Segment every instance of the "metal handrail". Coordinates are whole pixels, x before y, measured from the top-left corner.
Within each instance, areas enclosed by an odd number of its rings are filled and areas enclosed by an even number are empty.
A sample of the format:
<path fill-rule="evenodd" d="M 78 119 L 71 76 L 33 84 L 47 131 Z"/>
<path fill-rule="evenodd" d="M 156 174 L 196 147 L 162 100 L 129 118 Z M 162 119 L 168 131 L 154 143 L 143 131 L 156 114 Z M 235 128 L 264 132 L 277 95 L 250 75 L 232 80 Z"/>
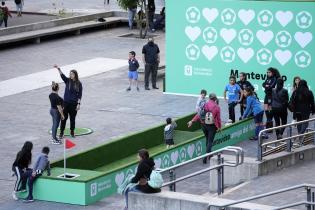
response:
<path fill-rule="evenodd" d="M 297 185 L 290 187 L 277 190 L 271 192 L 265 193 L 259 195 L 253 196 L 235 201 L 225 204 L 221 205 L 217 205 L 209 204 L 208 206 L 208 210 L 211 210 L 211 207 L 216 207 L 223 208 L 234 205 L 250 201 L 278 194 L 294 190 L 302 188 L 305 188 L 307 191 L 307 201 L 303 201 L 294 203 L 279 207 L 277 207 L 274 209 L 272 210 L 278 210 L 296 206 L 305 204 L 308 205 L 315 205 L 314 200 L 312 203 L 311 200 L 311 188 L 315 188 L 315 185 L 313 184 L 308 184 L 304 183 L 304 184 Z"/>
<path fill-rule="evenodd" d="M 224 184 L 223 171 L 223 167 L 235 167 L 243 163 L 244 161 L 244 152 L 242 148 L 233 146 L 227 146 L 227 147 L 208 153 L 205 154 L 184 162 L 164 169 L 157 169 L 160 173 L 169 172 L 170 174 L 170 181 L 165 183 L 162 185 L 164 187 L 169 185 L 171 190 L 175 191 L 175 187 L 176 183 L 187 179 L 201 174 L 209 171 L 217 169 L 220 174 L 218 172 L 218 194 L 222 194 L 224 189 L 223 188 Z M 187 165 L 191 163 L 211 156 L 215 156 L 216 154 L 218 157 L 218 164 L 198 171 L 181 177 L 176 179 L 175 176 L 174 171 L 178 168 Z M 223 157 L 222 159 L 221 154 L 223 154 L 227 152 L 231 152 L 235 153 L 235 162 L 224 162 Z"/>
<path fill-rule="evenodd" d="M 164 169 L 158 169 L 160 173 L 161 173 L 181 167 L 188 164 L 202 159 L 207 157 L 212 156 L 219 154 L 221 154 L 224 152 L 230 151 L 231 152 L 235 152 L 236 154 L 236 163 L 234 163 L 239 165 L 243 163 L 244 159 L 244 152 L 242 148 L 241 147 L 229 146 L 228 146 L 221 149 L 208 153 L 205 154 L 192 159 L 178 164 Z M 240 161 L 239 156 L 241 156 L 241 160 Z"/>
<path fill-rule="evenodd" d="M 291 151 L 292 144 L 291 143 L 291 139 L 308 135 L 313 133 L 314 132 L 309 132 L 302 134 L 297 135 L 292 137 L 292 136 L 278 140 L 272 141 L 265 143 L 263 143 L 262 135 L 267 132 L 270 131 L 276 130 L 289 127 L 291 128 L 293 126 L 306 123 L 315 121 L 315 118 L 309 118 L 311 119 L 296 122 L 270 128 L 265 129 L 260 131 L 258 135 L 258 146 L 257 159 L 258 161 L 262 161 L 263 152 L 262 151 L 263 146 L 269 145 L 270 144 L 277 143 L 282 141 L 286 141 L 290 148 L 287 148 L 287 151 Z M 315 140 L 314 138 L 314 142 L 315 144 Z"/>

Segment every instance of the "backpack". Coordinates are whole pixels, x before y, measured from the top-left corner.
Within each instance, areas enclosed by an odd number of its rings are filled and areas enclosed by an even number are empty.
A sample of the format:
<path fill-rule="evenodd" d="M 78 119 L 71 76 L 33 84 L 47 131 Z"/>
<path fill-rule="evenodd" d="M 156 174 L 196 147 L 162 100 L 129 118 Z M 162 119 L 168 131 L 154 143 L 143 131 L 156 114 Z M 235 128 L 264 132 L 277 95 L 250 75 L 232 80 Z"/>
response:
<path fill-rule="evenodd" d="M 164 180 L 163 182 L 163 178 L 161 174 L 161 173 L 156 170 L 152 170 L 150 177 L 150 179 L 148 181 L 148 185 L 153 188 L 156 189 L 161 188 L 163 184 Z"/>
<path fill-rule="evenodd" d="M 199 103 L 199 108 L 198 112 L 199 118 L 202 120 L 200 121 L 204 121 L 206 117 L 206 113 L 205 108 L 206 100 L 201 100 Z"/>
<path fill-rule="evenodd" d="M 214 120 L 212 112 L 207 112 L 205 116 L 205 121 L 204 119 L 205 123 L 205 124 L 209 125 L 213 125 L 214 124 Z"/>

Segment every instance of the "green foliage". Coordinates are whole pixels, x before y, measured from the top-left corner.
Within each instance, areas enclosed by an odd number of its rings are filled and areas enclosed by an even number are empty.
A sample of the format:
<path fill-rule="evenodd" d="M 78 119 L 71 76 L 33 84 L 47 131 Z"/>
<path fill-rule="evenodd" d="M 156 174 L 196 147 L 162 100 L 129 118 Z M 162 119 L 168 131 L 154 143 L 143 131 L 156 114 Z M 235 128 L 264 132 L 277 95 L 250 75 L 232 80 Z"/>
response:
<path fill-rule="evenodd" d="M 122 9 L 127 10 L 129 8 L 139 5 L 139 3 L 142 1 L 140 0 L 117 0 L 118 4 Z"/>

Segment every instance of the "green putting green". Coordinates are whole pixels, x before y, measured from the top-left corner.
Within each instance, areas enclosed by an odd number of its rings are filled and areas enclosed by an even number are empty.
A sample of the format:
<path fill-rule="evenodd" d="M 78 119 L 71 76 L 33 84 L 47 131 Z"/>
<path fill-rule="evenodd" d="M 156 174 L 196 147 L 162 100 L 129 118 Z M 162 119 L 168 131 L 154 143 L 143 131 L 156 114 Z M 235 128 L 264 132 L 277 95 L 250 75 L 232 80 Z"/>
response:
<path fill-rule="evenodd" d="M 74 130 L 76 136 L 88 135 L 94 132 L 93 131 L 93 130 L 89 128 L 76 128 L 75 131 Z M 66 128 L 64 132 L 64 136 L 70 136 L 70 129 L 68 128 Z M 60 129 L 58 129 L 57 133 L 59 136 L 60 130 Z M 50 135 L 51 134 L 51 130 L 49 130 Z"/>

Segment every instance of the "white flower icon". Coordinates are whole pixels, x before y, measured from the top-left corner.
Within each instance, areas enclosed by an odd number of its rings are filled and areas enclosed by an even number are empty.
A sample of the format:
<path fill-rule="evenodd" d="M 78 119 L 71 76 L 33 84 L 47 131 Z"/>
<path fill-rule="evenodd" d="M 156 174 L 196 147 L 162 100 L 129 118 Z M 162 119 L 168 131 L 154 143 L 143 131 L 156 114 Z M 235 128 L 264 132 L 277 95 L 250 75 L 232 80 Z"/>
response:
<path fill-rule="evenodd" d="M 281 32 L 277 33 L 276 38 L 276 43 L 278 46 L 283 48 L 286 47 L 290 46 L 292 41 L 292 37 L 289 32 L 285 31 L 279 31 Z"/>
<path fill-rule="evenodd" d="M 269 27 L 268 26 L 272 25 L 273 21 L 273 13 L 272 15 L 271 11 L 267 10 L 265 10 L 261 11 L 258 15 L 257 20 L 258 18 L 258 22 L 261 26 L 265 27 Z"/>
<path fill-rule="evenodd" d="M 272 55 L 271 51 L 265 48 L 262 49 L 257 52 L 257 57 L 256 55 L 258 63 L 260 63 L 262 65 L 267 65 L 271 63 L 272 59 Z"/>
<path fill-rule="evenodd" d="M 295 62 L 298 67 L 304 68 L 308 67 L 311 63 L 311 57 L 310 53 L 309 53 L 306 51 L 299 51 L 295 56 Z"/>
<path fill-rule="evenodd" d="M 195 23 L 199 22 L 200 18 L 201 14 L 200 16 L 200 12 L 198 8 L 196 7 L 189 7 L 186 11 L 186 18 L 189 23 Z"/>
<path fill-rule="evenodd" d="M 311 26 L 312 22 L 312 16 L 309 12 L 305 11 L 301 11 L 303 12 L 298 13 L 296 17 L 296 22 L 298 26 L 299 27 L 303 29 L 309 28 Z"/>
<path fill-rule="evenodd" d="M 254 37 L 253 32 L 251 30 L 247 29 L 242 29 L 240 32 L 238 37 L 239 41 L 242 45 L 249 46 L 251 44 L 252 44 Z"/>
<path fill-rule="evenodd" d="M 207 27 L 203 32 L 203 38 L 206 43 L 212 43 L 216 42 L 217 38 L 218 35 L 216 30 L 212 27 Z"/>
<path fill-rule="evenodd" d="M 194 44 L 191 44 L 187 46 L 186 49 L 186 57 L 190 60 L 197 60 L 199 58 L 200 54 L 200 50 L 198 46 Z"/>
<path fill-rule="evenodd" d="M 221 50 L 220 55 L 222 60 L 225 62 L 229 63 L 234 61 L 235 59 L 235 52 L 233 48 L 229 46 L 225 47 Z"/>
<path fill-rule="evenodd" d="M 235 20 L 236 22 L 236 14 L 234 10 L 230 8 L 226 8 L 228 9 L 224 9 L 221 14 L 221 19 L 223 23 L 227 25 L 231 25 L 234 24 Z"/>

